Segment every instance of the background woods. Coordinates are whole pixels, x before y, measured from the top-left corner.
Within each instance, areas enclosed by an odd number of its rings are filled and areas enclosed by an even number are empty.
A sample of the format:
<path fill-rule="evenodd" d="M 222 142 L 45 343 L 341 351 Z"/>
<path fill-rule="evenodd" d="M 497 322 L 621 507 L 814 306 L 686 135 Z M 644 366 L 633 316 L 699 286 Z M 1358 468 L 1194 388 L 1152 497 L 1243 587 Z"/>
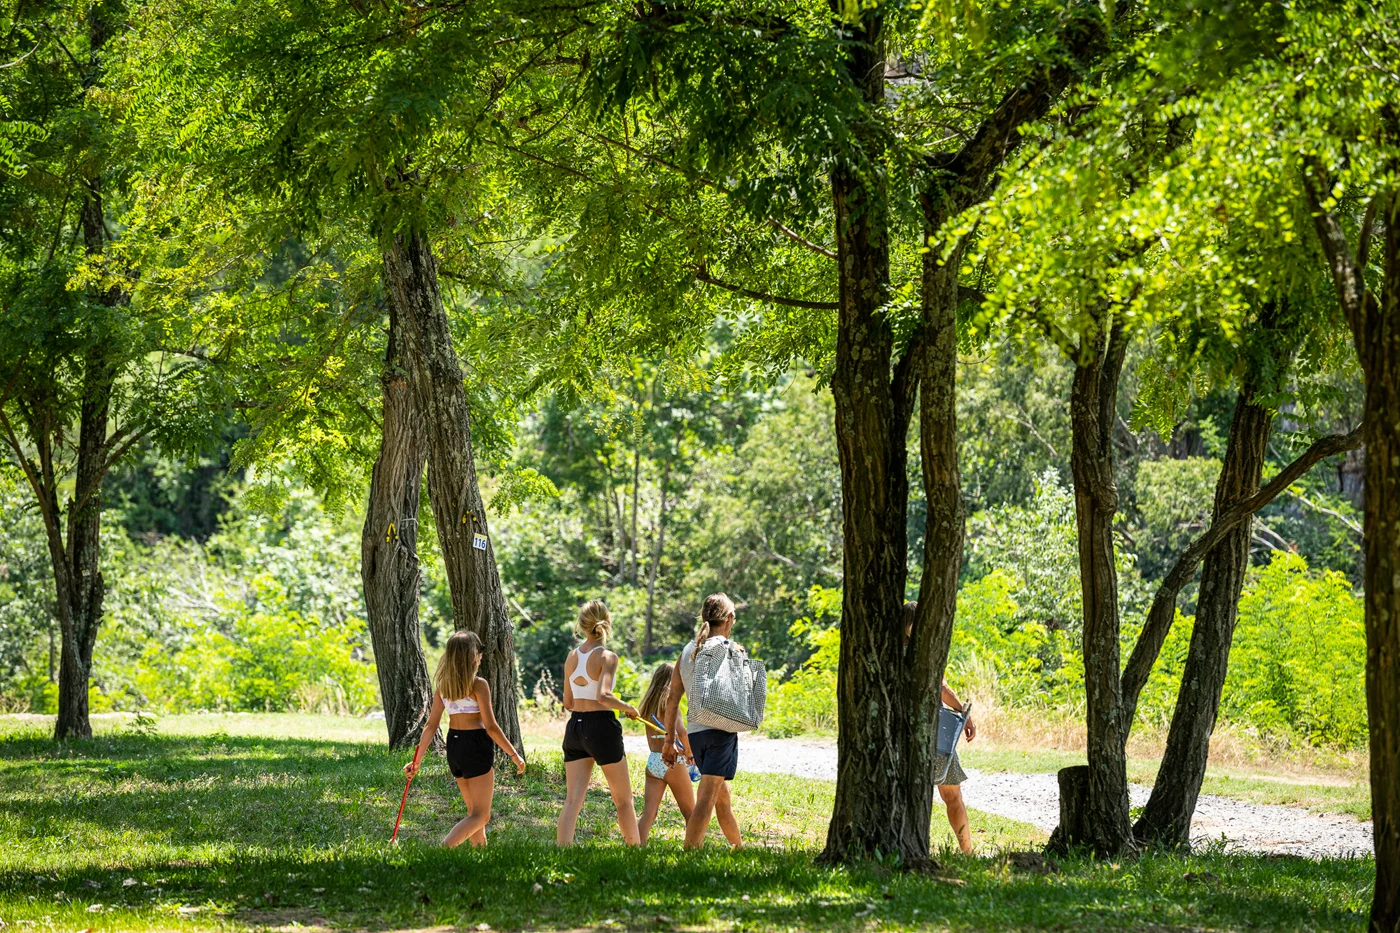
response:
<path fill-rule="evenodd" d="M 1400 6 L 1249 2 L 1224 15 L 1194 3 L 431 3 L 106 1 L 8 4 L 0 16 L 0 696 L 7 710 L 55 714 L 55 739 L 90 737 L 93 712 L 213 710 L 382 712 L 391 746 L 412 743 L 432 696 L 427 670 L 454 628 L 478 632 L 501 726 L 523 748 L 522 716 L 553 715 L 575 607 L 598 596 L 613 608 L 623 696 L 692 634 L 700 598 L 721 589 L 737 601 L 743 641 L 771 669 L 769 735 L 836 734 L 838 765 L 823 860 L 928 862 L 934 788 L 928 776 L 941 677 L 991 710 L 1034 713 L 1085 736 L 1083 757 L 1059 773 L 1062 821 L 1051 848 L 1117 859 L 1146 847 L 1183 848 L 1221 730 L 1276 748 L 1369 756 L 1377 859 L 1373 930 L 1396 929 L 1400 870 L 1395 474 L 1400 316 L 1400 82 L 1393 70 Z M 1144 810 L 1129 810 L 1130 745 L 1157 741 L 1163 764 Z M 907 643 L 903 606 L 919 603 Z"/>

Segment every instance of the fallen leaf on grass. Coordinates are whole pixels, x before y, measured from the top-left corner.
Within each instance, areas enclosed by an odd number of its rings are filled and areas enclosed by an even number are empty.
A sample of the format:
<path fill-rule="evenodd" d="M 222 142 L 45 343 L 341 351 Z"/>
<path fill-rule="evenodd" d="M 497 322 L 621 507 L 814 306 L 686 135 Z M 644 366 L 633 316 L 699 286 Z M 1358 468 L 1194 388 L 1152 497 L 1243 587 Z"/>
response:
<path fill-rule="evenodd" d="M 532 893 L 537 894 L 541 893 L 543 890 L 543 886 L 541 883 L 537 882 L 532 885 Z"/>
<path fill-rule="evenodd" d="M 124 879 L 122 883 L 122 887 L 129 887 L 137 885 L 139 882 L 134 878 L 129 877 Z"/>
<path fill-rule="evenodd" d="M 91 905 L 87 908 L 87 912 L 94 913 L 100 912 L 104 909 L 104 905 L 97 903 Z"/>

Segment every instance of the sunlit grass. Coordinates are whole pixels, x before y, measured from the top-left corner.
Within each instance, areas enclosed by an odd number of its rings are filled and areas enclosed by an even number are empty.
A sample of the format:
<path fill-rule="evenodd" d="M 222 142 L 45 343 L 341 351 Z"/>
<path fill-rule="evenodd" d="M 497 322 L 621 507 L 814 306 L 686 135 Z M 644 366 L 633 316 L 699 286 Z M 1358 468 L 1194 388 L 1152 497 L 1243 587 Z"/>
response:
<path fill-rule="evenodd" d="M 980 856 L 957 856 L 939 811 L 934 814 L 934 844 L 945 867 L 938 877 L 906 874 L 878 862 L 833 871 L 815 864 L 830 814 L 833 784 L 778 775 L 742 775 L 734 784 L 735 801 L 751 849 L 731 853 L 716 834 L 701 854 L 680 851 L 681 821 L 671 805 L 663 809 L 653 846 L 639 853 L 620 846 L 609 798 L 600 785 L 589 797 L 574 850 L 559 852 L 552 846 L 554 821 L 563 794 L 561 757 L 541 741 L 525 780 L 500 779 L 487 851 L 443 850 L 435 842 L 465 810 L 442 762 L 434 760 L 414 783 L 398 847 L 388 845 L 406 757 L 382 746 L 382 725 L 299 717 L 233 717 L 220 727 L 202 728 L 217 717 L 163 720 L 159 727 L 185 735 L 136 736 L 109 729 L 92 741 L 55 745 L 41 726 L 8 724 L 0 732 L 0 919 L 14 930 L 239 929 L 322 925 L 345 929 L 421 929 L 437 926 L 550 929 L 594 928 L 756 930 L 1120 928 L 1362 930 L 1374 868 L 1370 859 L 1317 862 L 1244 856 L 1149 857 L 1132 864 L 1069 862 L 1062 873 L 1038 877 L 1013 870 L 1000 855 L 1003 848 L 1031 848 L 1044 837 L 1029 826 L 974 813 Z M 633 759 L 634 781 L 641 788 L 641 759 Z"/>

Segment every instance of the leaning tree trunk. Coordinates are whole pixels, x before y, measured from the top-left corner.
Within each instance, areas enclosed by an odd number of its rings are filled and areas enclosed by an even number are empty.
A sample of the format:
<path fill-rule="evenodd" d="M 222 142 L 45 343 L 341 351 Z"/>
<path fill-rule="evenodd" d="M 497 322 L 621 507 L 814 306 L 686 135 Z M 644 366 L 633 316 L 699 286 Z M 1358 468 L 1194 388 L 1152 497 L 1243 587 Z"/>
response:
<path fill-rule="evenodd" d="M 1240 594 L 1249 565 L 1251 522 L 1248 518 L 1228 533 L 1204 558 L 1194 626 L 1164 755 L 1148 802 L 1133 831 L 1138 839 L 1168 848 L 1189 848 L 1191 820 L 1206 770 L 1210 742 L 1226 677 Z M 1242 387 L 1234 413 L 1227 448 L 1215 492 L 1213 523 L 1220 520 L 1229 507 L 1255 494 L 1259 489 L 1273 417 L 1269 409 L 1255 401 L 1256 387 L 1250 379 Z"/>
<path fill-rule="evenodd" d="M 382 430 L 380 451 L 373 470 L 363 531 L 361 571 L 369 631 L 374 652 L 390 748 L 406 748 L 417 744 L 433 698 L 422 647 L 418 612 L 421 576 L 417 550 L 417 520 L 426 455 L 424 430 L 402 356 L 403 340 L 399 316 L 391 304 L 388 343 L 382 380 Z"/>
<path fill-rule="evenodd" d="M 909 742 L 901 781 L 909 790 L 915 812 L 925 819 L 915 831 L 927 840 L 935 790 L 933 764 L 944 674 L 951 642 L 966 523 L 958 462 L 956 400 L 958 276 L 962 250 L 961 242 L 945 262 L 936 248 L 924 252 L 922 268 L 922 348 L 912 364 L 920 368 L 918 383 L 922 480 L 927 504 L 923 556 L 918 605 L 898 681 L 904 696 L 896 711 L 897 723 Z M 946 217 L 936 196 L 923 198 L 926 242 L 936 242 Z M 914 387 L 896 383 L 896 392 L 912 408 Z"/>
<path fill-rule="evenodd" d="M 478 483 L 472 451 L 470 415 L 462 371 L 439 290 L 436 262 L 428 243 L 417 233 L 399 235 L 384 256 L 383 275 L 390 299 L 401 318 L 415 399 L 424 422 L 428 443 L 429 491 L 452 599 L 455 628 L 473 631 L 482 639 L 483 655 L 480 672 L 490 686 L 495 717 L 511 742 L 521 748 L 517 709 L 518 681 L 512 633 Z"/>
<path fill-rule="evenodd" d="M 1356 336 L 1366 386 L 1364 491 L 1365 611 L 1367 642 L 1366 689 L 1369 721 L 1372 815 L 1377 870 L 1370 924 L 1371 933 L 1397 933 L 1400 929 L 1400 194 L 1391 194 L 1384 214 L 1382 291 L 1363 319 L 1367 332 Z"/>
<path fill-rule="evenodd" d="M 1072 465 L 1083 611 L 1083 650 L 1087 713 L 1088 780 L 1073 784 L 1087 792 L 1084 800 L 1061 800 L 1062 817 L 1075 812 L 1083 814 L 1072 821 L 1065 819 L 1050 840 L 1052 849 L 1085 846 L 1106 857 L 1133 851 L 1123 734 L 1120 670 L 1120 623 L 1112 527 L 1118 504 L 1112 443 L 1118 386 L 1127 340 L 1121 322 L 1099 334 L 1076 362 L 1071 401 Z"/>

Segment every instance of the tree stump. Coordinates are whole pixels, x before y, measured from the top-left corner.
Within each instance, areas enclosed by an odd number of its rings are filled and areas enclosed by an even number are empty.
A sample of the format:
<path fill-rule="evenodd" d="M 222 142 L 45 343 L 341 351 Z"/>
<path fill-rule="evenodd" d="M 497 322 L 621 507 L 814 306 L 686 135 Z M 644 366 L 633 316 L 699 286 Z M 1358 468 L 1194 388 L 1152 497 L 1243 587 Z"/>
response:
<path fill-rule="evenodd" d="M 1089 768 L 1086 764 L 1062 769 L 1058 772 L 1060 822 L 1046 846 L 1046 853 L 1063 856 L 1071 849 L 1089 845 L 1088 821 Z"/>

